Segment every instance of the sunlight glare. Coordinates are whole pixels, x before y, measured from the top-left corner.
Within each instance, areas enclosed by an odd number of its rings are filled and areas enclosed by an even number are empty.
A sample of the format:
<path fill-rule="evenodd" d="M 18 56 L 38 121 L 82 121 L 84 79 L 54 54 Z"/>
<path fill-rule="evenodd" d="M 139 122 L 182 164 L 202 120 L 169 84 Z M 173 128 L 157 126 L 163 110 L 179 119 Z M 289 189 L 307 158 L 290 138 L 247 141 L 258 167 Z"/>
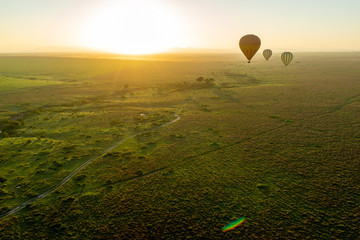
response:
<path fill-rule="evenodd" d="M 184 31 L 183 22 L 176 16 L 176 12 L 170 8 L 159 2 L 149 1 L 127 1 L 103 7 L 101 10 L 97 9 L 97 13 L 86 23 L 86 30 L 83 34 L 82 45 L 110 52 L 126 54 L 148 54 L 167 51 L 172 48 L 179 47 L 186 47 L 188 43 Z"/>

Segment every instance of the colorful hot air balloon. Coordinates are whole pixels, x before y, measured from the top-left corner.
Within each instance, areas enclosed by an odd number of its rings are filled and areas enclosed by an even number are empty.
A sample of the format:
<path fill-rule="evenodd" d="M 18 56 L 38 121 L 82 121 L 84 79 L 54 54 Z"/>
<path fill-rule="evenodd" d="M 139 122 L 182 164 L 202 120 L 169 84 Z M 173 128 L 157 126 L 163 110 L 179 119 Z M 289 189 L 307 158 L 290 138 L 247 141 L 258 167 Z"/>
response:
<path fill-rule="evenodd" d="M 290 52 L 283 52 L 281 55 L 281 59 L 282 61 L 285 65 L 286 66 L 291 62 L 293 58 L 293 54 Z"/>
<path fill-rule="evenodd" d="M 248 64 L 249 63 L 252 58 L 256 53 L 260 47 L 261 43 L 261 42 L 260 38 L 255 35 L 250 34 L 242 37 L 239 42 L 239 46 L 241 50 L 244 54 L 248 60 Z"/>
<path fill-rule="evenodd" d="M 263 51 L 263 55 L 266 60 L 267 62 L 268 60 L 272 55 L 272 50 L 268 49 L 266 49 Z"/>

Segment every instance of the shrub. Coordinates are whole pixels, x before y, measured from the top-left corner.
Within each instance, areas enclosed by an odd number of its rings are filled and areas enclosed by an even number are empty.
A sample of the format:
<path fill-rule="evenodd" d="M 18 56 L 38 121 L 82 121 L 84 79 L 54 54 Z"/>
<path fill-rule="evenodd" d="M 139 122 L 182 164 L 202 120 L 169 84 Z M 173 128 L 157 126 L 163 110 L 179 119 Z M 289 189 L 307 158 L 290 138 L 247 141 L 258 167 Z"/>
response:
<path fill-rule="evenodd" d="M 0 183 L 3 183 L 7 181 L 7 179 L 5 177 L 1 176 L 0 177 Z"/>
<path fill-rule="evenodd" d="M 14 135 L 16 130 L 17 129 L 23 125 L 23 122 L 21 121 L 15 121 L 17 120 L 12 121 L 11 119 L 1 119 L 0 122 L 0 136 L 3 137 L 7 137 L 10 135 Z"/>
<path fill-rule="evenodd" d="M 74 177 L 75 182 L 76 181 L 80 181 L 86 178 L 86 175 L 85 174 L 81 174 Z"/>

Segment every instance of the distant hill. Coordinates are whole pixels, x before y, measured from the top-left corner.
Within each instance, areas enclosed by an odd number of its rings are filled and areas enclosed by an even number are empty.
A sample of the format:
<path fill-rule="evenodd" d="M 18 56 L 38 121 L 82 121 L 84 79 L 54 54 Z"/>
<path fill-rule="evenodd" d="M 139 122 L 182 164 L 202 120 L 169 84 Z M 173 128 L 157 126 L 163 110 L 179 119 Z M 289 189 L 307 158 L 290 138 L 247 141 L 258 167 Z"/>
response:
<path fill-rule="evenodd" d="M 190 48 L 174 48 L 170 49 L 170 52 L 179 53 L 221 53 L 234 52 L 234 49 L 214 49 L 198 48 L 194 48 L 188 47 Z"/>
<path fill-rule="evenodd" d="M 80 52 L 99 52 L 101 51 L 91 48 L 87 47 L 83 47 L 65 46 L 47 46 L 49 47 L 44 47 L 36 48 L 25 52 L 38 53 L 59 53 Z"/>
<path fill-rule="evenodd" d="M 30 57 L 70 57 L 93 58 L 111 58 L 138 59 L 153 59 L 154 57 L 158 59 L 161 58 L 164 60 L 169 60 L 169 58 L 174 58 L 174 53 L 177 58 L 186 58 L 190 54 L 198 54 L 202 55 L 205 54 L 232 53 L 236 52 L 232 49 L 210 49 L 188 48 L 174 48 L 170 49 L 166 52 L 161 53 L 132 55 L 126 54 L 114 53 L 103 51 L 97 49 L 86 47 L 62 46 L 49 46 L 45 47 L 35 48 L 31 50 L 27 50 L 19 52 L 14 52 L 0 53 L 0 56 L 5 57 L 17 57 L 21 56 Z"/>

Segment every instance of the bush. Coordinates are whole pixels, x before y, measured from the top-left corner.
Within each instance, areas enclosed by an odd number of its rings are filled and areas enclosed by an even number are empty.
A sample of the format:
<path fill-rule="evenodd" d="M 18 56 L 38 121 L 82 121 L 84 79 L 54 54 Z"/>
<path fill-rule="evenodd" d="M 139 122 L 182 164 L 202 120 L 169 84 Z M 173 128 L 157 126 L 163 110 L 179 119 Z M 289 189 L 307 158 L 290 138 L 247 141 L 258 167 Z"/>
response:
<path fill-rule="evenodd" d="M 6 190 L 0 189 L 0 196 L 4 196 L 8 194 L 8 192 Z"/>
<path fill-rule="evenodd" d="M 3 183 L 7 181 L 7 179 L 5 177 L 1 176 L 0 177 L 0 183 Z"/>
<path fill-rule="evenodd" d="M 200 83 L 204 81 L 204 77 L 201 76 L 197 78 L 196 81 L 198 81 Z"/>
<path fill-rule="evenodd" d="M 16 130 L 17 129 L 23 125 L 23 122 L 21 121 L 13 121 L 10 119 L 1 119 L 0 122 L 0 136 L 3 137 L 7 137 L 10 135 L 14 135 Z"/>
<path fill-rule="evenodd" d="M 75 176 L 74 179 L 76 181 L 80 181 L 86 178 L 86 175 L 82 174 Z"/>
<path fill-rule="evenodd" d="M 10 209 L 8 206 L 4 206 L 0 208 L 0 214 L 3 214 L 11 210 Z"/>
<path fill-rule="evenodd" d="M 138 176 L 143 176 L 144 175 L 143 171 L 139 170 L 135 172 L 135 175 Z"/>

